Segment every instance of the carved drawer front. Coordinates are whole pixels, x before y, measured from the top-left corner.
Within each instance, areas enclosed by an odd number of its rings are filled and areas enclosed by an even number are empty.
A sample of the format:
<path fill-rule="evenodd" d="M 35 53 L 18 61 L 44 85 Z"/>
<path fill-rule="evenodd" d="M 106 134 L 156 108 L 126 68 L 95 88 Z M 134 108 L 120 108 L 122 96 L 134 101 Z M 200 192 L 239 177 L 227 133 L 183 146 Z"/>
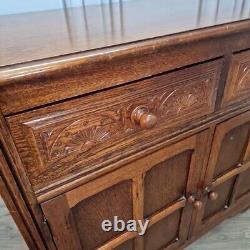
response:
<path fill-rule="evenodd" d="M 209 136 L 208 130 L 149 154 L 114 171 L 82 185 L 45 202 L 41 203 L 42 210 L 49 225 L 56 245 L 58 249 L 84 249 L 89 250 L 96 249 L 137 250 L 148 249 L 152 250 L 163 249 L 175 249 L 181 246 L 186 241 L 191 219 L 193 207 L 189 202 L 190 193 L 196 193 L 201 171 L 205 165 L 200 159 L 204 159 L 204 154 L 207 150 L 207 146 L 203 143 Z M 102 221 L 107 219 L 114 223 L 114 215 L 128 223 L 129 219 L 144 222 L 148 221 L 148 225 L 142 236 L 139 227 L 132 231 L 127 228 L 118 232 L 113 231 L 114 227 L 108 232 L 104 232 L 101 227 Z"/>
<path fill-rule="evenodd" d="M 66 177 L 70 179 L 80 175 L 86 175 L 91 172 L 136 152 L 153 144 L 155 140 L 163 140 L 169 130 L 182 126 L 206 114 L 213 112 L 222 62 L 220 59 L 170 73 L 164 74 L 116 88 L 52 106 L 13 116 L 8 118 L 9 125 L 30 180 L 36 191 L 50 185 Z"/>
<path fill-rule="evenodd" d="M 232 60 L 229 71 L 228 77 L 225 88 L 222 102 L 222 106 L 226 106 L 248 98 L 250 98 L 250 50 L 242 52 L 233 55 Z"/>

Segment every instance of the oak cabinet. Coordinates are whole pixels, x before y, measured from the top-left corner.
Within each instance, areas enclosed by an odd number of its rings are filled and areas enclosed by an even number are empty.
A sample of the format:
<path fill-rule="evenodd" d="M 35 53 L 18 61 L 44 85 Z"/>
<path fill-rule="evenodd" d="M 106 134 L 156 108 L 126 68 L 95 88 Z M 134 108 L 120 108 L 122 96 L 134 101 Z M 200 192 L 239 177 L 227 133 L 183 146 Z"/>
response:
<path fill-rule="evenodd" d="M 214 60 L 173 72 L 160 75 L 136 82 L 132 84 L 105 91 L 55 105 L 9 117 L 8 122 L 19 152 L 34 190 L 38 193 L 52 187 L 56 187 L 59 181 L 62 185 L 64 179 L 73 179 L 80 174 L 84 175 L 109 165 L 115 157 L 116 160 L 132 153 L 136 153 L 139 148 L 150 144 L 161 135 L 167 135 L 169 130 L 177 126 L 183 126 L 205 115 L 212 113 L 214 110 L 219 78 L 221 72 L 222 60 Z"/>
<path fill-rule="evenodd" d="M 42 204 L 42 208 L 53 235 L 55 243 L 59 249 L 99 249 L 146 249 L 155 250 L 163 247 L 172 248 L 180 246 L 187 238 L 192 211 L 196 201 L 192 201 L 188 198 L 197 192 L 200 174 L 204 166 L 204 161 L 207 145 L 202 143 L 210 135 L 207 130 L 171 145 L 166 146 L 107 175 L 65 193 Z M 144 221 L 149 218 L 149 226 L 144 236 L 139 236 L 137 232 L 104 232 L 101 227 L 102 221 L 107 219 L 113 221 L 115 215 L 126 222 L 131 219 Z"/>
<path fill-rule="evenodd" d="M 198 13 L 187 1 L 181 0 L 183 4 L 177 5 L 174 12 L 168 1 L 162 1 L 160 5 L 150 1 L 117 1 L 88 6 L 30 14 L 0 16 L 1 22 L 9 28 L 0 30 L 4 42 L 0 44 L 0 51 L 7 55 L 0 58 L 0 150 L 4 156 L 0 162 L 0 181 L 10 195 L 5 195 L 22 219 L 18 222 L 23 228 L 22 232 L 32 249 L 139 250 L 178 249 L 186 246 L 224 219 L 246 209 L 250 204 L 250 47 L 250 21 L 246 15 L 244 1 L 240 1 L 241 7 L 236 4 L 234 10 L 242 9 L 240 17 L 228 15 L 221 19 L 214 18 L 213 23 L 204 14 L 215 10 L 213 6 L 200 1 Z M 150 222 L 143 236 L 137 223 L 137 231 L 102 231 L 101 224 L 105 219 L 113 223 L 117 220 Z M 220 5 L 218 0 L 217 10 L 227 14 L 231 5 Z M 194 15 L 188 20 L 186 8 L 194 10 Z M 44 20 L 54 25 L 44 25 Z M 110 15 L 104 15 L 107 8 Z M 166 15 L 168 8 L 172 14 Z"/>
<path fill-rule="evenodd" d="M 249 199 L 249 195 L 250 187 L 250 164 L 249 159 L 250 127 L 250 111 L 242 114 L 219 124 L 216 127 L 207 169 L 203 188 L 201 192 L 202 201 L 204 205 L 203 209 L 197 213 L 194 235 L 203 227 L 221 217 L 229 207 L 233 205 L 243 198 Z"/>

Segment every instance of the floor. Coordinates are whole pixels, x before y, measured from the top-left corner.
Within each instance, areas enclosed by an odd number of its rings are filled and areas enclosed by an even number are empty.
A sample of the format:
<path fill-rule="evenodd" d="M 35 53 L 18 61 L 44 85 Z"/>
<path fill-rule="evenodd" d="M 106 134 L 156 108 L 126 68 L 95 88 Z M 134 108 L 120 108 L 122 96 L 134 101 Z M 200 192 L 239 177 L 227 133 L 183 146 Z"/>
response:
<path fill-rule="evenodd" d="M 250 250 L 250 208 L 249 210 L 236 216 L 232 218 L 227 220 L 202 237 L 202 238 L 190 246 L 185 250 Z M 7 209 L 0 196 L 0 250 L 28 250 L 28 249 L 18 230 L 9 214 Z"/>
<path fill-rule="evenodd" d="M 28 250 L 28 248 L 18 230 L 4 203 L 0 195 L 0 250 Z"/>

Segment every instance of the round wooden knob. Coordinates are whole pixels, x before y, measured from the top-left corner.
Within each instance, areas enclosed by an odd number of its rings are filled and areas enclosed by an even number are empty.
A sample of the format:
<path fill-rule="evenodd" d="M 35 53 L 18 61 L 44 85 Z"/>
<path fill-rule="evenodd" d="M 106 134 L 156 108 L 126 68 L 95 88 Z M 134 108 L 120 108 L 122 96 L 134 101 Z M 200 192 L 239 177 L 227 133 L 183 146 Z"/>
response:
<path fill-rule="evenodd" d="M 215 201 L 218 197 L 218 193 L 213 191 L 208 194 L 208 198 L 213 201 L 214 199 Z"/>
<path fill-rule="evenodd" d="M 155 126 L 157 122 L 157 118 L 154 114 L 149 112 L 147 108 L 143 107 L 139 107 L 135 109 L 134 109 L 131 115 L 131 120 L 136 123 L 140 125 L 141 128 L 145 129 L 149 129 Z"/>
<path fill-rule="evenodd" d="M 201 201 L 194 199 L 196 198 L 192 195 L 188 198 L 188 202 L 193 204 L 193 207 L 198 210 L 200 210 L 202 208 L 203 204 Z"/>
<path fill-rule="evenodd" d="M 193 204 L 194 208 L 198 210 L 200 210 L 202 208 L 203 204 L 201 201 L 196 200 Z"/>

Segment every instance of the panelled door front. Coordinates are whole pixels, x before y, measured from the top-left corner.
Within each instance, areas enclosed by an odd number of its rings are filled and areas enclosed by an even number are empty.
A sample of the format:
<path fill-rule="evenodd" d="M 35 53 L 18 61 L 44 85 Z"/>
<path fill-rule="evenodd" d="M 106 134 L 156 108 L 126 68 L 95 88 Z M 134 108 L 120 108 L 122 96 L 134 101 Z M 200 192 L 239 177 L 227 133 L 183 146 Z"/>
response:
<path fill-rule="evenodd" d="M 202 201 L 204 204 L 203 208 L 197 213 L 196 220 L 196 225 L 193 233 L 198 233 L 205 226 L 219 219 L 230 206 L 233 205 L 242 198 L 249 199 L 250 187 L 250 143 L 249 139 L 250 133 L 250 111 L 244 113 L 219 124 L 216 128 L 212 145 L 212 147 L 205 179 L 205 184 L 202 193 Z"/>
<path fill-rule="evenodd" d="M 193 207 L 199 207 L 200 203 L 195 199 L 200 177 L 200 173 L 205 165 L 205 159 L 208 149 L 205 143 L 210 137 L 209 131 L 205 131 L 174 144 L 160 149 L 108 174 L 48 201 L 42 204 L 42 208 L 51 230 L 58 249 L 81 249 L 90 250 L 95 249 L 140 250 L 174 249 L 181 245 L 187 238 Z M 137 223 L 137 231 L 126 230 L 122 231 L 114 231 L 114 227 L 108 232 L 103 231 L 101 225 L 104 220 L 109 220 L 114 225 L 114 216 L 125 222 L 134 219 Z M 149 222 L 145 235 L 138 236 L 141 231 L 138 220 L 144 223 L 148 218 Z"/>

